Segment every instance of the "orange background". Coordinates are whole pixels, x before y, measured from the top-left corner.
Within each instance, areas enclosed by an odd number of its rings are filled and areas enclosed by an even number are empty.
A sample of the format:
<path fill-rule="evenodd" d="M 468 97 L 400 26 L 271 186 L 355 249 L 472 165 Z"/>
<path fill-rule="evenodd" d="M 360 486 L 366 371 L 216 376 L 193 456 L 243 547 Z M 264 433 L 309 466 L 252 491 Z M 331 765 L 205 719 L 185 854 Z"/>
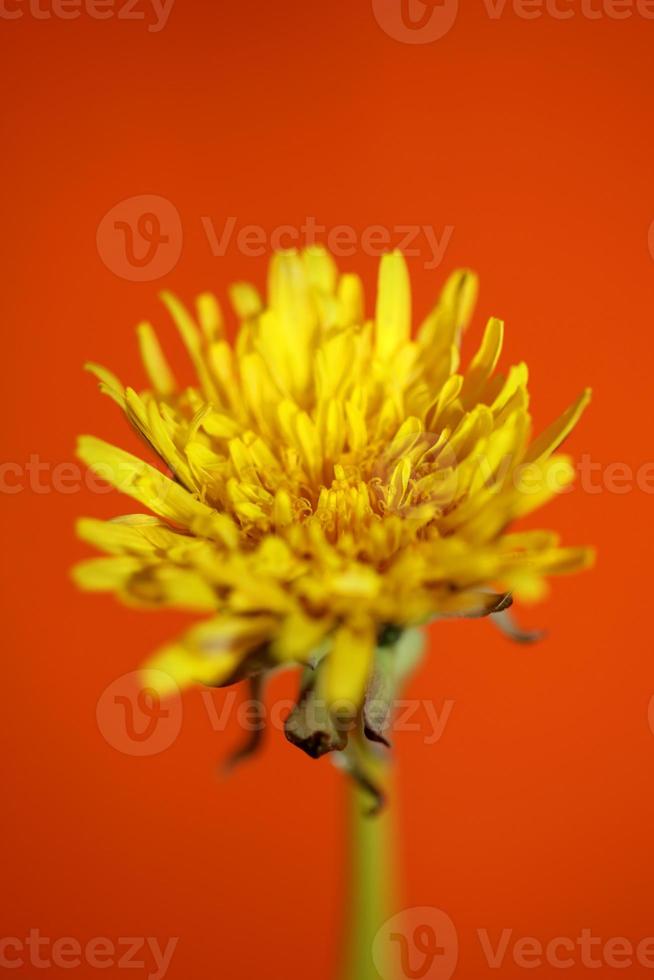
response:
<path fill-rule="evenodd" d="M 0 19 L 4 38 L 5 211 L 3 458 L 23 466 L 34 453 L 51 467 L 73 459 L 74 436 L 82 430 L 137 448 L 118 412 L 80 367 L 88 357 L 110 367 L 127 383 L 144 384 L 132 326 L 150 317 L 175 355 L 183 356 L 156 293 L 164 285 L 188 300 L 204 288 L 224 292 L 236 277 L 263 282 L 266 259 L 244 256 L 232 245 L 223 257 L 212 256 L 201 221 L 297 225 L 310 215 L 324 224 L 454 226 L 441 268 L 427 272 L 422 256 L 410 260 L 418 315 L 426 311 L 446 273 L 463 263 L 480 271 L 483 286 L 468 353 L 490 313 L 506 318 L 509 337 L 502 364 L 528 360 L 536 424 L 541 427 L 590 383 L 595 400 L 568 448 L 605 466 L 622 461 L 635 471 L 651 458 L 651 321 L 654 293 L 648 230 L 654 216 L 651 161 L 654 21 L 585 18 L 524 20 L 509 10 L 493 21 L 480 3 L 467 3 L 447 37 L 425 45 L 399 43 L 380 29 L 366 0 L 205 2 L 178 0 L 166 27 L 152 34 L 143 21 Z M 273 732 L 260 756 L 227 780 L 216 778 L 216 765 L 240 739 L 235 720 L 224 733 L 213 732 L 199 691 L 184 696 L 182 733 L 169 750 L 142 760 L 118 752 L 103 739 L 94 716 L 101 692 L 184 624 L 184 617 L 122 609 L 110 598 L 77 595 L 67 569 L 88 550 L 72 538 L 74 517 L 130 512 L 129 502 L 88 492 L 56 492 L 3 494 L 4 705 L 3 936 L 24 937 L 32 926 L 48 937 L 179 936 L 171 979 L 333 977 L 344 899 L 343 783 L 327 759 L 314 764 Z M 404 876 L 402 906 L 435 906 L 449 913 L 460 935 L 459 978 L 492 976 L 475 934 L 576 938 L 586 926 L 602 939 L 652 936 L 654 738 L 647 723 L 654 686 L 651 633 L 652 495 L 642 491 L 586 493 L 579 487 L 539 515 L 539 523 L 560 529 L 566 543 L 596 543 L 600 556 L 594 572 L 556 582 L 546 605 L 519 611 L 522 623 L 547 627 L 548 639 L 535 647 L 512 646 L 486 622 L 439 625 L 431 632 L 431 653 L 408 693 L 455 705 L 441 741 L 429 746 L 420 734 L 398 734 L 395 751 Z M 109 271 L 95 248 L 98 224 L 117 201 L 154 193 L 174 202 L 185 236 L 179 264 L 160 281 L 134 284 Z M 341 262 L 374 286 L 376 258 L 360 254 Z M 290 697 L 294 684 L 286 678 L 274 683 L 271 697 Z M 524 975 L 508 953 L 501 977 Z M 96 976 L 83 966 L 69 976 Z M 636 965 L 625 976 L 649 975 Z M 539 976 L 561 975 L 545 965 Z"/>

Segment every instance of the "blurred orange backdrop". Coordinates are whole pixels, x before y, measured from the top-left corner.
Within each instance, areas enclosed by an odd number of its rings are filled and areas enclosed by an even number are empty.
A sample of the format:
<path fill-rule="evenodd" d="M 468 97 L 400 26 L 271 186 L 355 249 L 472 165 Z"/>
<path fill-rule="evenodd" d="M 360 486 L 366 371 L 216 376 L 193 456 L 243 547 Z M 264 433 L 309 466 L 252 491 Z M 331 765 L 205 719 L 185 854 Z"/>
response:
<path fill-rule="evenodd" d="M 651 384 L 654 259 L 647 240 L 654 213 L 651 159 L 654 22 L 639 8 L 568 3 L 530 18 L 512 4 L 467 3 L 444 35 L 426 43 L 404 43 L 393 3 L 176 0 L 164 24 L 144 0 L 126 17 L 124 0 L 67 19 L 49 7 L 6 0 L 2 15 L 5 137 L 4 442 L 2 516 L 5 673 L 2 937 L 26 938 L 32 928 L 49 938 L 179 937 L 168 978 L 333 977 L 343 914 L 345 833 L 342 778 L 327 760 L 312 763 L 272 730 L 261 755 L 225 780 L 217 766 L 241 737 L 235 719 L 216 732 L 200 692 L 185 694 L 180 734 L 167 750 L 140 759 L 109 745 L 96 720 L 96 705 L 106 687 L 184 625 L 184 617 L 125 610 L 110 598 L 77 595 L 67 569 L 88 550 L 73 539 L 74 518 L 130 512 L 118 495 L 92 493 L 71 468 L 76 433 L 88 431 L 135 450 L 135 437 L 81 365 L 89 358 L 108 366 L 129 384 L 144 385 L 133 326 L 150 318 L 173 354 L 184 357 L 156 292 L 167 287 L 186 299 L 245 277 L 263 285 L 267 255 L 253 256 L 237 236 L 247 224 L 262 227 L 265 253 L 280 225 L 351 226 L 358 242 L 340 266 L 363 273 L 370 298 L 378 263 L 359 236 L 378 225 L 399 245 L 406 224 L 433 228 L 439 255 L 421 231 L 410 260 L 417 316 L 425 312 L 449 270 L 467 264 L 481 274 L 480 303 L 465 350 L 472 351 L 488 314 L 506 318 L 508 339 L 502 363 L 529 362 L 536 425 L 542 428 L 589 383 L 595 399 L 567 448 L 594 468 L 591 477 L 531 522 L 558 528 L 566 542 L 598 546 L 596 570 L 555 584 L 545 604 L 518 611 L 522 624 L 547 627 L 548 638 L 534 647 L 513 646 L 486 622 L 437 625 L 430 632 L 430 654 L 408 693 L 450 712 L 442 737 L 429 744 L 424 732 L 400 732 L 395 747 L 404 878 L 401 907 L 436 907 L 450 915 L 459 936 L 459 978 L 493 976 L 478 930 L 487 930 L 494 947 L 512 929 L 501 976 L 524 975 L 512 944 L 522 937 L 622 937 L 635 943 L 654 934 L 651 897 L 654 745 L 647 714 L 654 689 L 651 631 L 652 492 Z M 164 197 L 178 215 L 168 269 L 151 282 L 125 278 L 100 223 L 118 203 L 143 194 Z M 221 256 L 210 245 L 230 218 L 235 231 Z M 293 695 L 293 680 L 283 677 L 272 686 L 271 702 Z M 99 970 L 84 962 L 71 975 L 93 977 Z M 579 951 L 567 974 L 586 975 Z M 642 962 L 625 975 L 649 975 Z M 560 975 L 549 961 L 538 975 Z M 35 975 L 28 962 L 15 975 Z M 124 975 L 116 963 L 103 975 Z"/>

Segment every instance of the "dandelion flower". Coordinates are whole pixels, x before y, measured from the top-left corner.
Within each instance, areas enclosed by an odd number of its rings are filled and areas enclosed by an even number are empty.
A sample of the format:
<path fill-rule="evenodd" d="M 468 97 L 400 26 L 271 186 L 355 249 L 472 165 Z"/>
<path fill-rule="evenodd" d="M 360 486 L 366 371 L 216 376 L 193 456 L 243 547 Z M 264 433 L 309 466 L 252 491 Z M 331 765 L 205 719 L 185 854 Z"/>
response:
<path fill-rule="evenodd" d="M 562 547 L 552 531 L 514 530 L 513 523 L 541 506 L 569 484 L 575 471 L 569 458 L 556 452 L 590 400 L 586 390 L 549 429 L 532 439 L 525 363 L 496 372 L 504 332 L 501 320 L 490 319 L 472 361 L 461 367 L 460 342 L 476 301 L 477 277 L 465 269 L 450 276 L 435 307 L 413 335 L 409 276 L 404 258 L 397 252 L 382 257 L 374 315 L 366 318 L 361 280 L 355 274 L 340 274 L 327 251 L 317 247 L 274 255 L 270 264 L 265 301 L 251 284 L 235 283 L 229 297 L 240 324 L 233 345 L 226 337 L 221 307 L 211 294 L 199 295 L 191 312 L 169 292 L 162 295 L 195 369 L 197 384 L 180 387 L 149 322 L 136 331 L 150 387 L 138 393 L 98 365 L 88 365 L 146 443 L 150 463 L 89 435 L 79 439 L 79 458 L 146 511 L 105 521 L 87 518 L 78 522 L 79 535 L 106 555 L 79 564 L 74 575 L 82 589 L 113 592 L 128 604 L 191 610 L 204 618 L 147 661 L 144 678 L 161 693 L 195 684 L 220 686 L 288 665 L 305 666 L 299 703 L 287 724 L 287 736 L 313 755 L 344 747 L 348 735 L 335 719 L 357 717 L 370 738 L 384 741 L 384 706 L 392 695 L 389 674 L 411 661 L 417 627 L 442 617 L 495 615 L 513 599 L 536 600 L 544 594 L 546 576 L 576 571 L 590 564 L 589 549 Z M 307 716 L 306 705 L 319 699 L 328 709 L 319 724 Z"/>

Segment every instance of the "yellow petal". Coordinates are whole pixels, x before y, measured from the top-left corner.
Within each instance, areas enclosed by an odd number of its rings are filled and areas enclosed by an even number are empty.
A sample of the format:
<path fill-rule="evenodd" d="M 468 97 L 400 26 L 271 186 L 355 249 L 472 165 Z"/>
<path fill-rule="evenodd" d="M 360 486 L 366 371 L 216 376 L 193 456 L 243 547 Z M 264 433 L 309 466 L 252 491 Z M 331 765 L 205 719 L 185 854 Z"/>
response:
<path fill-rule="evenodd" d="M 86 591 L 113 591 L 122 589 L 128 580 L 143 567 L 142 561 L 134 556 L 121 555 L 113 557 L 91 559 L 77 564 L 72 572 L 75 583 L 78 587 Z"/>
<path fill-rule="evenodd" d="M 137 335 L 143 362 L 153 388 L 162 398 L 167 398 L 175 393 L 177 386 L 174 376 L 170 368 L 151 324 L 144 322 L 137 327 Z"/>
<path fill-rule="evenodd" d="M 376 352 L 381 360 L 388 360 L 403 345 L 409 340 L 411 325 L 411 293 L 408 269 L 404 257 L 398 250 L 383 256 L 380 264 L 375 322 L 376 332 Z"/>
<path fill-rule="evenodd" d="M 230 301 L 238 317 L 242 320 L 247 320 L 255 317 L 262 311 L 262 303 L 260 295 L 254 286 L 245 282 L 233 283 L 229 290 Z"/>
<path fill-rule="evenodd" d="M 479 399 L 489 378 L 494 370 L 502 348 L 504 329 L 503 321 L 492 317 L 487 324 L 482 342 L 465 375 L 461 395 L 462 401 L 465 407 L 472 407 Z"/>
<path fill-rule="evenodd" d="M 538 461 L 551 455 L 562 443 L 574 428 L 591 400 L 592 392 L 588 387 L 571 406 L 564 412 L 562 416 L 546 429 L 530 446 L 525 458 L 527 462 Z"/>
<path fill-rule="evenodd" d="M 307 278 L 310 284 L 321 292 L 327 294 L 333 294 L 335 289 L 337 277 L 337 267 L 332 257 L 323 246 L 316 244 L 305 249 L 302 254 L 302 260 L 305 267 Z"/>
<path fill-rule="evenodd" d="M 229 680 L 247 654 L 259 647 L 274 632 L 275 620 L 270 617 L 234 617 L 220 616 L 197 625 L 176 643 L 168 646 L 152 657 L 142 668 L 143 681 L 158 690 L 157 671 L 169 676 L 180 689 L 194 684 L 219 685 Z"/>
<path fill-rule="evenodd" d="M 222 311 L 217 299 L 212 293 L 203 293 L 198 296 L 196 300 L 196 307 L 199 323 L 206 340 L 210 343 L 222 337 L 223 328 L 224 324 Z"/>
<path fill-rule="evenodd" d="M 83 436 L 79 438 L 77 454 L 79 458 L 99 476 L 124 493 L 143 504 L 156 514 L 195 531 L 198 535 L 204 535 L 221 540 L 229 547 L 234 547 L 237 542 L 236 530 L 229 518 L 198 500 L 182 487 L 145 462 L 122 450 L 92 436 Z"/>
<path fill-rule="evenodd" d="M 449 278 L 440 296 L 437 304 L 424 321 L 418 332 L 418 343 L 425 349 L 438 348 L 436 349 L 448 348 L 453 344 L 457 344 L 462 331 L 466 329 L 474 311 L 478 292 L 478 278 L 471 270 L 462 269 L 454 272 Z"/>
<path fill-rule="evenodd" d="M 180 539 L 180 535 L 151 515 L 133 515 L 125 518 L 106 521 L 89 518 L 82 518 L 75 524 L 78 537 L 102 551 L 117 555 L 125 553 L 144 556 L 151 556 L 159 549 L 172 546 Z M 135 517 L 140 519 L 138 523 L 131 523 Z"/>
<path fill-rule="evenodd" d="M 125 406 L 124 393 L 124 387 L 115 375 L 100 365 L 93 362 L 87 362 L 83 367 L 99 379 L 100 383 L 100 390 L 111 397 L 123 410 Z"/>
<path fill-rule="evenodd" d="M 236 654 L 226 651 L 209 660 L 205 659 L 181 644 L 171 644 L 163 649 L 144 665 L 141 672 L 143 686 L 157 691 L 162 698 L 196 684 L 219 685 L 225 682 L 237 669 L 240 659 Z"/>
<path fill-rule="evenodd" d="M 307 662 L 323 641 L 331 626 L 331 618 L 316 618 L 308 616 L 300 611 L 294 611 L 282 621 L 273 644 L 273 649 L 276 655 L 283 661 Z"/>
<path fill-rule="evenodd" d="M 160 296 L 168 310 L 193 363 L 201 386 L 207 398 L 211 401 L 215 402 L 219 401 L 216 389 L 205 362 L 202 347 L 202 337 L 196 324 L 185 306 L 178 298 L 168 291 L 161 291 Z"/>
<path fill-rule="evenodd" d="M 339 308 L 339 322 L 341 326 L 352 326 L 362 324 L 364 319 L 364 294 L 363 287 L 360 277 L 354 274 L 344 274 L 339 281 L 337 292 Z"/>
<path fill-rule="evenodd" d="M 325 671 L 325 695 L 329 708 L 344 714 L 354 714 L 362 702 L 372 666 L 375 644 L 375 631 L 371 620 L 366 617 L 359 620 L 353 620 L 340 626 L 335 634 L 332 646 L 327 656 Z"/>

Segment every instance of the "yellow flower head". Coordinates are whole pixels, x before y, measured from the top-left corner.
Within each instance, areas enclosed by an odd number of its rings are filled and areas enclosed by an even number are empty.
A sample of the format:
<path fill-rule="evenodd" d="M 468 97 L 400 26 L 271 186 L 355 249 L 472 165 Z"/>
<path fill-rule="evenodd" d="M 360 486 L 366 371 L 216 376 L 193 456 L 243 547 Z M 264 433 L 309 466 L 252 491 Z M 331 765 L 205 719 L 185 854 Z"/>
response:
<path fill-rule="evenodd" d="M 399 252 L 382 258 L 374 317 L 366 319 L 362 285 L 356 274 L 339 275 L 330 254 L 317 247 L 275 255 L 271 261 L 266 301 L 247 283 L 234 284 L 229 295 L 240 324 L 234 345 L 225 339 L 222 313 L 214 296 L 202 294 L 191 313 L 172 294 L 162 294 L 195 368 L 197 385 L 180 389 L 149 323 L 138 326 L 139 345 L 151 387 L 139 394 L 96 365 L 90 365 L 105 392 L 116 401 L 161 465 L 152 465 L 89 435 L 80 438 L 79 458 L 149 512 L 109 520 L 81 519 L 78 534 L 108 555 L 78 565 L 75 578 L 84 589 L 112 591 L 129 603 L 204 612 L 204 620 L 148 661 L 150 683 L 161 689 L 194 684 L 221 685 L 278 665 L 307 664 L 330 711 L 360 706 L 372 679 L 377 654 L 406 629 L 438 617 L 493 614 L 506 607 L 512 594 L 528 600 L 541 596 L 545 575 L 574 571 L 590 562 L 588 549 L 559 547 L 557 536 L 549 531 L 510 532 L 513 521 L 539 507 L 571 481 L 574 469 L 566 456 L 554 455 L 590 399 L 587 391 L 546 431 L 532 441 L 525 364 L 513 365 L 505 375 L 495 372 L 504 334 L 502 321 L 490 319 L 475 357 L 461 370 L 459 347 L 476 299 L 476 276 L 459 270 L 448 280 L 436 306 L 412 338 L 411 292 L 406 264 Z M 294 719 L 288 737 L 303 743 L 302 719 Z M 343 746 L 326 738 L 311 751 Z"/>

